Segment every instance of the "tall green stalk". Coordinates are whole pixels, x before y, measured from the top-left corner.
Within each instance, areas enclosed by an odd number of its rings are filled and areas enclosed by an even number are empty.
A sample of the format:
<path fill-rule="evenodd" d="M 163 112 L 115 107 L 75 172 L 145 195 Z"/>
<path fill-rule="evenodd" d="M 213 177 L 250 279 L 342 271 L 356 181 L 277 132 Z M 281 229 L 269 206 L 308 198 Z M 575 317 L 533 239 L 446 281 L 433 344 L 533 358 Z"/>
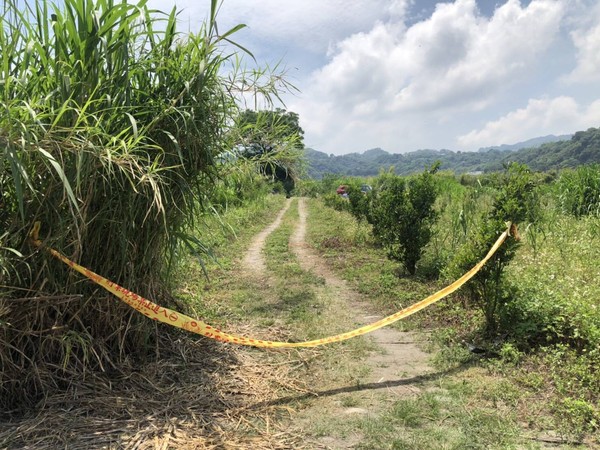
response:
<path fill-rule="evenodd" d="M 167 267 L 184 243 L 203 251 L 202 236 L 188 236 L 198 211 L 210 211 L 210 200 L 223 174 L 222 154 L 231 149 L 229 128 L 237 112 L 238 80 L 250 76 L 239 69 L 236 53 L 225 53 L 224 45 L 231 47 L 233 35 L 243 24 L 220 34 L 216 25 L 217 1 L 213 0 L 208 20 L 197 33 L 183 35 L 177 31 L 177 9 L 166 14 L 148 9 L 146 0 L 133 4 L 108 0 L 65 0 L 59 5 L 46 1 L 24 2 L 6 0 L 0 20 L 0 248 L 0 262 L 11 270 L 0 270 L 0 405 L 10 407 L 18 399 L 32 401 L 53 381 L 52 371 L 110 367 L 128 355 L 143 355 L 155 338 L 155 328 L 111 298 L 98 298 L 93 286 L 83 281 L 44 253 L 34 254 L 25 237 L 34 220 L 42 221 L 42 238 L 77 261 L 141 294 L 169 304 Z M 262 95 L 276 95 L 280 85 L 265 76 Z M 57 298 L 59 302 L 27 302 L 28 297 Z"/>

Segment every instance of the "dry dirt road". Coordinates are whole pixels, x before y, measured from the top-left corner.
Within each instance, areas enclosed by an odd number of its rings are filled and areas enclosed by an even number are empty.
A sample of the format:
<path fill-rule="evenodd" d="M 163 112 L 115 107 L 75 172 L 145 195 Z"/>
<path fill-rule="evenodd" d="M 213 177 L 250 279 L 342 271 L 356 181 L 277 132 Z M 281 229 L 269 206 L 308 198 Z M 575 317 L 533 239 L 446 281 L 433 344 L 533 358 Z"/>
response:
<path fill-rule="evenodd" d="M 433 370 L 428 364 L 429 355 L 418 346 L 418 336 L 412 332 L 403 332 L 387 326 L 368 335 L 374 349 L 360 362 L 361 370 L 360 388 L 344 386 L 343 379 L 337 386 L 330 383 L 324 386 L 312 385 L 315 398 L 306 409 L 300 412 L 297 422 L 310 435 L 315 423 L 314 418 L 319 415 L 325 420 L 334 420 L 355 415 L 378 415 L 385 407 L 402 396 L 413 395 L 421 391 L 416 381 Z M 361 301 L 361 295 L 351 288 L 349 284 L 330 269 L 325 260 L 306 242 L 307 226 L 307 199 L 301 198 L 296 201 L 289 199 L 275 221 L 254 238 L 244 258 L 244 264 L 250 275 L 268 284 L 271 276 L 267 271 L 262 249 L 270 233 L 276 230 L 288 208 L 298 207 L 298 220 L 289 242 L 289 249 L 295 254 L 302 269 L 324 279 L 324 285 L 317 289 L 316 295 L 327 298 L 328 309 L 323 313 L 332 321 L 353 327 L 376 321 L 382 317 L 371 312 L 372 307 Z M 360 433 L 324 433 L 320 431 L 321 436 L 315 442 L 319 448 L 344 449 L 353 448 L 361 439 Z M 353 399 L 351 406 L 337 398 L 352 391 Z"/>

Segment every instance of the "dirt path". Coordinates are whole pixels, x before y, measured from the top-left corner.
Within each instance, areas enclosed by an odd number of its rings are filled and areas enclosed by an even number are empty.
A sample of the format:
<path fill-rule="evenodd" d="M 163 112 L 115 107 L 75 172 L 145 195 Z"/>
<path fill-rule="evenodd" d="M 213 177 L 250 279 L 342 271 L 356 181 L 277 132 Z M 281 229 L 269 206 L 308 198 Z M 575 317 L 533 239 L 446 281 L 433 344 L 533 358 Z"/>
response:
<path fill-rule="evenodd" d="M 291 204 L 292 199 L 288 199 L 272 224 L 267 227 L 255 236 L 246 252 L 243 262 L 243 268 L 254 275 L 260 277 L 266 275 L 266 264 L 262 252 L 266 240 L 270 234 L 280 226 L 283 217 L 289 208 Z"/>
<path fill-rule="evenodd" d="M 374 354 L 369 357 L 368 363 L 372 370 L 371 381 L 379 383 L 396 380 L 400 377 L 412 377 L 426 372 L 431 369 L 427 363 L 428 356 L 416 345 L 414 333 L 402 332 L 390 327 L 386 327 L 369 334 L 382 351 L 380 354 Z M 306 244 L 306 222 L 307 216 L 305 199 L 301 198 L 298 202 L 298 213 L 300 217 L 295 233 L 290 240 L 290 244 L 297 256 L 303 269 L 312 272 L 317 273 L 325 279 L 326 286 L 335 291 L 336 297 L 345 300 L 351 312 L 361 325 L 377 321 L 383 317 L 371 313 L 368 306 L 360 301 L 360 295 L 349 287 L 347 283 L 330 270 L 323 259 Z M 404 385 L 389 388 L 394 392 L 414 390 L 413 386 Z"/>
<path fill-rule="evenodd" d="M 381 350 L 381 352 L 372 354 L 366 362 L 371 368 L 371 382 L 379 383 L 396 380 L 400 377 L 412 377 L 426 372 L 431 369 L 427 363 L 428 357 L 416 344 L 414 333 L 406 332 L 401 332 L 393 328 L 387 327 L 375 331 L 369 335 Z M 290 240 L 291 247 L 296 254 L 302 269 L 318 274 L 325 279 L 326 286 L 334 292 L 334 296 L 345 301 L 347 310 L 355 317 L 360 325 L 375 322 L 383 317 L 369 313 L 369 306 L 360 302 L 360 295 L 349 287 L 347 283 L 341 279 L 328 268 L 325 261 L 306 244 L 306 223 L 307 219 L 306 202 L 304 198 L 300 198 L 298 203 L 299 221 L 294 234 Z M 417 389 L 408 385 L 389 387 L 396 394 Z"/>
<path fill-rule="evenodd" d="M 387 327 L 372 333 L 367 337 L 371 342 L 370 348 L 376 348 L 363 359 L 355 367 L 357 381 L 361 387 L 348 386 L 348 381 L 340 380 L 326 386 L 313 386 L 315 396 L 322 397 L 301 413 L 298 422 L 309 431 L 314 416 L 335 418 L 359 415 L 376 416 L 392 402 L 400 397 L 421 392 L 415 381 L 431 371 L 428 361 L 429 356 L 417 346 L 415 333 L 399 331 L 393 328 Z M 316 296 L 326 300 L 327 308 L 324 314 L 330 325 L 336 324 L 350 327 L 357 326 L 376 321 L 382 317 L 372 313 L 372 308 L 361 301 L 360 294 L 355 291 L 343 280 L 330 270 L 326 263 L 306 242 L 307 222 L 306 200 L 301 197 L 298 201 L 298 211 L 299 219 L 289 243 L 290 248 L 296 255 L 301 268 L 324 279 L 324 285 L 316 290 Z M 283 216 L 290 206 L 288 202 L 273 224 L 255 237 L 245 259 L 246 267 L 255 271 L 258 276 L 267 276 L 261 254 L 266 238 L 279 224 Z M 338 435 L 326 433 L 317 440 L 322 448 L 343 449 L 354 448 L 360 441 L 360 435 L 354 433 Z M 352 402 L 342 401 L 343 395 L 352 395 Z"/>

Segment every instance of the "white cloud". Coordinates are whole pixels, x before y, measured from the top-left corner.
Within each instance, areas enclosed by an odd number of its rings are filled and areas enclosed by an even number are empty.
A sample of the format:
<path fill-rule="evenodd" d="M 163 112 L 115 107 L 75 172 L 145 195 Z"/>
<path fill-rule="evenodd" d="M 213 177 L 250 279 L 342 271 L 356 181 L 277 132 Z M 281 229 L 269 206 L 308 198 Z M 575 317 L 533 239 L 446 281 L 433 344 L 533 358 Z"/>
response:
<path fill-rule="evenodd" d="M 567 81 L 576 83 L 581 82 L 591 82 L 600 81 L 600 24 L 597 23 L 600 19 L 600 4 L 593 10 L 589 11 L 588 20 L 591 16 L 594 20 L 590 22 L 586 21 L 577 28 L 571 32 L 571 37 L 576 50 L 576 56 L 577 64 L 574 70 L 566 77 Z"/>
<path fill-rule="evenodd" d="M 245 36 L 250 40 L 277 46 L 283 46 L 283 50 L 303 49 L 312 53 L 325 54 L 329 45 L 353 33 L 370 29 L 379 18 L 399 20 L 403 18 L 410 0 L 329 0 L 325 1 L 319 0 L 286 1 L 276 0 L 223 0 L 217 19 L 222 31 L 240 23 L 246 24 L 248 28 Z M 192 25 L 199 24 L 205 20 L 210 2 L 194 0 L 171 0 L 167 3 L 174 1 L 184 12 L 183 17 L 189 17 Z M 164 8 L 166 0 L 149 0 L 150 6 L 158 8 Z M 286 56 L 281 53 L 278 57 Z"/>
<path fill-rule="evenodd" d="M 366 120 L 365 115 L 371 115 L 371 123 L 384 119 L 392 125 L 392 135 L 398 128 L 392 124 L 403 122 L 414 115 L 421 114 L 421 121 L 439 123 L 461 112 L 481 109 L 520 80 L 535 72 L 540 59 L 558 34 L 564 10 L 561 2 L 553 0 L 535 0 L 523 7 L 518 0 L 509 0 L 497 9 L 491 18 L 480 15 L 475 0 L 457 0 L 453 3 L 440 3 L 428 19 L 406 27 L 403 21 L 378 21 L 369 32 L 357 33 L 339 42 L 328 64 L 313 73 L 312 79 L 304 87 L 303 99 L 292 102 L 302 117 L 311 116 L 302 122 L 306 132 L 320 144 L 329 147 L 327 151 L 340 152 L 349 150 L 332 148 L 331 143 L 345 140 L 331 136 L 357 120 Z M 371 146 L 382 145 L 382 136 L 367 130 L 358 141 L 370 139 Z M 372 126 L 371 131 L 380 128 Z"/>
<path fill-rule="evenodd" d="M 218 19 L 221 32 L 241 22 L 249 26 L 233 38 L 252 51 L 261 65 L 283 59 L 283 66 L 289 68 L 288 80 L 301 89 L 299 96 L 284 95 L 287 108 L 299 114 L 307 145 L 327 152 L 339 154 L 379 146 L 391 151 L 408 151 L 420 148 L 451 148 L 465 150 L 464 146 L 494 145 L 551 133 L 571 132 L 598 124 L 598 103 L 585 107 L 591 99 L 600 98 L 600 5 L 597 0 L 305 0 L 295 2 L 276 0 L 224 0 Z M 183 26 L 195 30 L 206 17 L 210 2 L 193 0 L 149 0 L 151 7 L 167 9 L 174 3 L 185 10 L 180 17 Z M 507 125 L 511 117 L 519 117 L 527 126 L 518 134 Z M 576 117 L 596 118 L 592 124 Z M 528 98 L 537 98 L 524 107 Z"/>
<path fill-rule="evenodd" d="M 489 122 L 480 130 L 474 130 L 457 138 L 458 144 L 463 148 L 472 150 L 482 147 L 522 141 L 532 137 L 550 134 L 566 134 L 578 130 L 583 130 L 600 124 L 600 100 L 595 101 L 586 107 L 579 105 L 571 96 L 562 96 L 550 99 L 531 99 L 525 108 L 518 109 L 505 115 L 497 120 Z"/>
<path fill-rule="evenodd" d="M 552 1 L 535 1 L 525 8 L 516 0 L 510 0 L 496 10 L 492 18 L 488 20 L 478 15 L 474 0 L 459 0 L 455 4 L 440 6 L 430 20 L 422 24 L 422 30 L 414 27 L 406 34 L 414 52 L 416 42 L 423 42 L 427 56 L 421 64 L 407 68 L 415 72 L 415 78 L 410 84 L 402 88 L 395 98 L 394 107 L 400 110 L 420 108 L 468 106 L 477 108 L 482 106 L 501 90 L 507 89 L 519 79 L 528 75 L 558 33 L 562 9 L 559 3 Z"/>

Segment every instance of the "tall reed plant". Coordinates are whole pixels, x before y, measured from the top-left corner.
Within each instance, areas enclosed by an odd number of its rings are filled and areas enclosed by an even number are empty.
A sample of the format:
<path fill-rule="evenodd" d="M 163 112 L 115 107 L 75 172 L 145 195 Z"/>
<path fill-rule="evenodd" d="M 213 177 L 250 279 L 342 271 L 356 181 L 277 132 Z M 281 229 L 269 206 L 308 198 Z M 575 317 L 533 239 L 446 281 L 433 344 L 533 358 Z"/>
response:
<path fill-rule="evenodd" d="M 65 0 L 57 4 L 46 1 L 30 2 L 6 0 L 2 7 L 0 42 L 0 263 L 0 409 L 34 401 L 49 387 L 69 378 L 58 373 L 114 368 L 119 361 L 145 354 L 156 340 L 156 327 L 104 294 L 46 254 L 34 251 L 27 243 L 26 234 L 36 219 L 42 222 L 42 236 L 47 244 L 60 249 L 74 260 L 135 291 L 169 305 L 167 267 L 184 244 L 202 251 L 201 237 L 188 235 L 199 212 L 210 211 L 210 200 L 221 186 L 224 162 L 221 155 L 231 149 L 231 126 L 238 109 L 237 95 L 250 85 L 267 97 L 278 94 L 278 79 L 261 70 L 248 73 L 241 70 L 237 50 L 244 49 L 230 39 L 243 24 L 220 34 L 216 20 L 219 1 L 212 0 L 206 21 L 197 33 L 183 34 L 177 31 L 177 10 L 165 13 L 149 9 L 146 0 L 133 4 L 111 0 Z"/>
<path fill-rule="evenodd" d="M 557 182 L 558 195 L 559 203 L 565 213 L 580 217 L 588 215 L 596 216 L 600 215 L 600 164 L 591 164 L 578 167 L 577 169 L 564 170 L 561 174 Z"/>

